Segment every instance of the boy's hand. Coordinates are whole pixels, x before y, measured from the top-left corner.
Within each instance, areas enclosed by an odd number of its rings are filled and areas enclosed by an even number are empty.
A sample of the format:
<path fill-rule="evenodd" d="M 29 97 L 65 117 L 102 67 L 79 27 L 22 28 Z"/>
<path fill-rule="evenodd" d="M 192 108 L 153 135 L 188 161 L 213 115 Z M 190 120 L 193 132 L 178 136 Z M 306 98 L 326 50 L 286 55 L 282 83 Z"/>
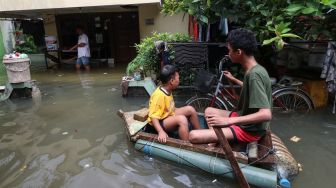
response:
<path fill-rule="evenodd" d="M 158 141 L 162 143 L 165 143 L 168 137 L 168 136 L 165 131 L 160 131 L 158 134 Z"/>

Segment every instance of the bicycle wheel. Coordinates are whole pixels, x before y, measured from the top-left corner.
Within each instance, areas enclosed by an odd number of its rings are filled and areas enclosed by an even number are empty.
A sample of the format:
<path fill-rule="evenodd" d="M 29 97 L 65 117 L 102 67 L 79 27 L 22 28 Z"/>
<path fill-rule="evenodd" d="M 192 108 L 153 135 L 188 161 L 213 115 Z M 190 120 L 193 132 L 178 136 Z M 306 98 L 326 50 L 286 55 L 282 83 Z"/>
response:
<path fill-rule="evenodd" d="M 314 109 L 314 105 L 308 94 L 301 90 L 299 90 L 295 88 L 285 88 L 274 92 L 273 95 L 273 111 L 278 112 L 290 113 L 293 112 L 308 112 Z"/>
<path fill-rule="evenodd" d="M 186 102 L 186 106 L 187 105 L 194 107 L 196 111 L 199 115 L 204 115 L 204 112 L 207 107 L 213 107 L 215 108 L 227 110 L 227 106 L 222 100 L 217 97 L 215 99 L 212 105 L 211 104 L 213 100 L 213 96 L 212 98 L 209 94 L 209 96 L 196 96 L 190 99 Z"/>

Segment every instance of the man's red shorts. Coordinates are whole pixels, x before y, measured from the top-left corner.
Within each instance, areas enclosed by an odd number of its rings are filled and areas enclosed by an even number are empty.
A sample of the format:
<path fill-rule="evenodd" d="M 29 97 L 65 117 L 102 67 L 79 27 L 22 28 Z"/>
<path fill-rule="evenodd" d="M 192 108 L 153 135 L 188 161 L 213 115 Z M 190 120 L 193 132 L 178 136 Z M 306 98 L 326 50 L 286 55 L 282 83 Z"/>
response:
<path fill-rule="evenodd" d="M 241 142 L 251 142 L 259 140 L 262 137 L 254 135 L 253 135 L 248 132 L 247 132 L 242 129 L 237 125 L 231 125 L 229 128 L 231 129 L 234 139 L 235 140 Z M 237 117 L 240 115 L 236 112 L 231 112 L 229 116 L 230 117 Z"/>

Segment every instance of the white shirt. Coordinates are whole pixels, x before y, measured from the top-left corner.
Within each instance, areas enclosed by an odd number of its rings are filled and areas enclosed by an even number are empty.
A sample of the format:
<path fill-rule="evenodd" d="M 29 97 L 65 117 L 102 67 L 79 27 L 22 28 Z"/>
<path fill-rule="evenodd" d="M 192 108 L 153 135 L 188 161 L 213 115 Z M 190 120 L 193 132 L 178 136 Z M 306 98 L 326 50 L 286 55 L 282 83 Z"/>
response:
<path fill-rule="evenodd" d="M 90 53 L 89 43 L 87 35 L 83 33 L 83 34 L 80 35 L 78 39 L 78 44 L 84 43 L 86 45 L 83 47 L 79 47 L 78 45 L 78 58 L 83 57 L 89 57 L 91 56 Z"/>

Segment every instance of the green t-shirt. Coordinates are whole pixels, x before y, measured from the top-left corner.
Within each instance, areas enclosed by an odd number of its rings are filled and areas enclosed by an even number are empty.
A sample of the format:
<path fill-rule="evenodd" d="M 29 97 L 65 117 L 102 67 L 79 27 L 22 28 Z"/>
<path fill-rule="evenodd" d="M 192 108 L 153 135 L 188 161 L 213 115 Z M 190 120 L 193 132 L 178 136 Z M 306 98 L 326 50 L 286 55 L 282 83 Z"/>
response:
<path fill-rule="evenodd" d="M 257 64 L 256 66 L 252 67 L 250 71 L 246 73 L 244 77 L 243 86 L 241 91 L 237 109 L 240 116 L 248 115 L 257 112 L 261 108 L 266 108 L 271 109 L 272 105 L 272 93 L 271 82 L 269 76 L 267 72 L 261 65 Z M 266 132 L 264 131 L 269 128 L 269 122 L 263 122 L 259 123 L 249 124 L 243 125 L 239 125 L 242 129 L 251 133 L 255 135 L 262 135 Z"/>

